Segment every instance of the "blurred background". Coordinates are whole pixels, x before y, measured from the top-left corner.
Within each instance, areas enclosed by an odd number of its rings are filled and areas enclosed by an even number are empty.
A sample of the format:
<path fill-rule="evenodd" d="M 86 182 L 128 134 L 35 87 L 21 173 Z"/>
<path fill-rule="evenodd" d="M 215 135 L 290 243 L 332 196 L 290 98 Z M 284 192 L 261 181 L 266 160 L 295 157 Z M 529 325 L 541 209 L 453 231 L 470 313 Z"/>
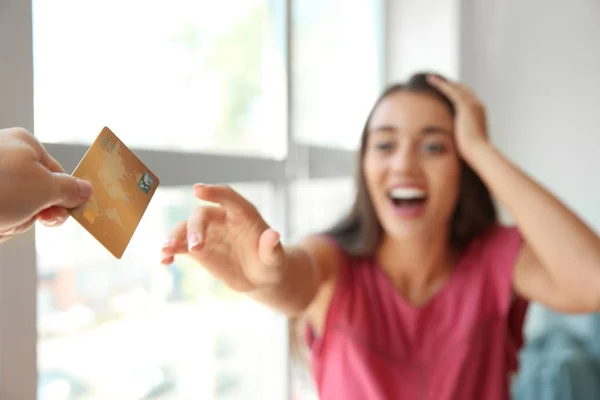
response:
<path fill-rule="evenodd" d="M 594 0 L 513 0 L 495 1 L 455 0 L 172 0 L 168 2 L 133 0 L 0 0 L 0 126 L 23 126 L 33 130 L 70 172 L 104 125 L 109 126 L 161 179 L 161 185 L 122 260 L 117 261 L 72 220 L 60 229 L 42 229 L 0 247 L 0 399 L 78 400 L 207 399 L 316 399 L 307 369 L 290 361 L 286 319 L 229 290 L 183 258 L 169 268 L 161 267 L 158 252 L 170 228 L 197 205 L 190 191 L 195 182 L 228 183 L 249 199 L 288 242 L 330 225 L 347 210 L 353 194 L 354 151 L 369 109 L 382 88 L 419 70 L 433 70 L 470 84 L 487 105 L 492 140 L 513 160 L 560 197 L 596 229 L 600 229 L 600 191 L 597 187 L 600 116 L 600 3 Z M 559 367 L 565 367 L 581 393 L 594 393 L 600 385 L 600 320 L 597 315 L 562 316 L 534 304 L 528 315 L 521 373 L 514 382 L 514 397 L 532 398 Z"/>

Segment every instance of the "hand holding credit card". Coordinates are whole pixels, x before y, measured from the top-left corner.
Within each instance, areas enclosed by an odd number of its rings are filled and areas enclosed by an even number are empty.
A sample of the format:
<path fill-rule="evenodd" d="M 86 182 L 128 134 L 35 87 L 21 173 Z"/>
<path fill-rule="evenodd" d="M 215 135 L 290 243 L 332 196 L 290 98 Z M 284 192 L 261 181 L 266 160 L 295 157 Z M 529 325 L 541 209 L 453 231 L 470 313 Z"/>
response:
<path fill-rule="evenodd" d="M 94 187 L 94 194 L 85 204 L 70 211 L 72 217 L 76 220 L 112 254 L 118 259 L 122 257 L 159 184 L 159 180 L 144 164 L 109 128 L 105 127 L 86 153 L 72 175 L 92 183 Z"/>

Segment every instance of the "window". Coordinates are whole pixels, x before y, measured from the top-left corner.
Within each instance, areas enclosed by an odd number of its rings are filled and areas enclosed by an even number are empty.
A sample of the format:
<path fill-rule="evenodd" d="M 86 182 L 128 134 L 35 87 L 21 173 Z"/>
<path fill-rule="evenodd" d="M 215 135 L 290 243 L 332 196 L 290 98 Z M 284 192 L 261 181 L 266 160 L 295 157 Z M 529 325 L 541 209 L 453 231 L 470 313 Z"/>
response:
<path fill-rule="evenodd" d="M 321 179 L 309 180 L 300 180 L 292 184 L 292 214 L 291 229 L 292 237 L 299 238 L 308 234 L 325 230 L 337 223 L 350 209 L 354 196 L 354 183 L 352 177 Z M 290 369 L 292 378 L 291 387 L 292 395 L 291 399 L 314 400 L 318 399 L 312 376 L 308 368 L 308 356 L 304 359 L 295 356 L 290 358 Z M 299 325 L 296 332 L 301 336 L 303 331 Z M 302 348 L 303 344 L 300 340 L 299 348 L 305 351 L 308 349 Z"/>
<path fill-rule="evenodd" d="M 116 261 L 74 221 L 53 230 L 42 228 L 0 245 L 0 398 L 52 400 L 99 399 L 249 399 L 282 400 L 298 393 L 291 388 L 286 319 L 215 282 L 199 265 L 182 258 L 171 269 L 160 266 L 158 251 L 172 224 L 186 216 L 196 203 L 190 188 L 196 182 L 231 184 L 253 202 L 272 226 L 282 232 L 284 242 L 330 225 L 338 217 L 329 211 L 351 200 L 354 151 L 366 113 L 381 86 L 381 0 L 362 0 L 349 5 L 340 1 L 251 0 L 144 2 L 140 0 L 36 0 L 32 2 L 15 2 L 0 13 L 0 57 L 3 61 L 0 82 L 0 126 L 23 126 L 34 131 L 67 171 L 71 171 L 104 125 L 108 126 L 161 178 L 161 184 L 122 260 Z M 356 79 L 350 91 L 345 85 Z"/>
<path fill-rule="evenodd" d="M 159 393 L 164 398 L 191 399 L 244 399 L 261 398 L 268 378 L 265 369 L 256 368 L 265 358 L 273 360 L 271 339 L 263 333 L 276 331 L 280 320 L 244 296 L 228 290 L 191 260 L 180 258 L 169 268 L 160 265 L 157 251 L 169 229 L 188 214 L 198 202 L 191 194 L 191 188 L 175 188 L 158 191 L 122 260 L 117 261 L 72 219 L 60 231 L 39 227 L 37 236 L 38 270 L 38 347 L 39 399 L 53 400 L 58 387 L 96 399 L 147 399 Z M 269 219 L 271 188 L 268 184 L 233 185 Z"/>
<path fill-rule="evenodd" d="M 312 232 L 322 231 L 331 227 L 350 211 L 354 197 L 354 180 L 350 177 L 337 178 L 306 180 L 300 180 L 292 184 L 292 220 L 291 231 L 294 237 L 301 237 Z"/>
<path fill-rule="evenodd" d="M 275 31 L 278 22 L 273 3 L 268 0 L 237 0 L 203 1 L 173 0 L 168 3 L 133 0 L 118 1 L 68 0 L 33 0 L 35 119 L 36 133 L 42 141 L 88 143 L 103 126 L 108 125 L 130 146 L 151 148 L 239 153 L 281 157 L 285 155 L 285 136 L 277 133 L 285 131 L 284 86 L 284 58 Z"/>
<path fill-rule="evenodd" d="M 378 95 L 382 80 L 382 67 L 379 37 L 381 33 L 380 2 L 376 0 L 357 0 L 352 2 L 340 0 L 303 0 L 293 2 L 293 75 L 294 91 L 292 95 L 296 136 L 299 141 L 311 144 L 355 149 L 370 108 Z"/>

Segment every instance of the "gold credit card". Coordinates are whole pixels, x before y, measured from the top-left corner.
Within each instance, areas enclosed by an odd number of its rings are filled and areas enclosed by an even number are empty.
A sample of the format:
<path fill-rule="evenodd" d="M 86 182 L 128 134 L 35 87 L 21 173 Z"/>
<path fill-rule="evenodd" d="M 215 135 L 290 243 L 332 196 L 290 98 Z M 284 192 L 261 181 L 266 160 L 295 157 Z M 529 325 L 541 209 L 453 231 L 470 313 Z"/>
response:
<path fill-rule="evenodd" d="M 87 230 L 111 253 L 118 259 L 122 257 L 159 184 L 159 180 L 130 149 L 126 147 L 109 128 L 104 127 L 100 134 L 88 150 L 73 173 L 73 176 L 86 180 L 92 183 L 94 187 L 94 194 L 85 204 L 70 211 L 72 216 L 76 220 Z"/>

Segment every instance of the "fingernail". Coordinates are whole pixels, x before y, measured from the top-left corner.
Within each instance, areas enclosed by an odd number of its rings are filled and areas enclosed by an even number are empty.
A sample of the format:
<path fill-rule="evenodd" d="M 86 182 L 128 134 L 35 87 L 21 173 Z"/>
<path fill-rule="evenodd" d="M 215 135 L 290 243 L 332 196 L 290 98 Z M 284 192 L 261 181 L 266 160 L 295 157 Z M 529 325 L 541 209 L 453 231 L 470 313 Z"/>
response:
<path fill-rule="evenodd" d="M 88 198 L 92 195 L 93 191 L 93 187 L 91 183 L 81 179 L 77 179 L 77 184 L 80 197 L 84 198 Z"/>
<path fill-rule="evenodd" d="M 52 227 L 57 226 L 60 222 L 60 220 L 56 218 L 50 220 L 45 223 L 47 225 L 45 226 Z"/>
<path fill-rule="evenodd" d="M 195 249 L 201 242 L 201 238 L 200 234 L 196 233 L 193 233 L 188 236 L 188 249 L 191 250 Z"/>
<path fill-rule="evenodd" d="M 174 243 L 174 241 L 173 239 L 169 239 L 163 244 L 162 248 L 165 249 L 172 247 Z"/>

